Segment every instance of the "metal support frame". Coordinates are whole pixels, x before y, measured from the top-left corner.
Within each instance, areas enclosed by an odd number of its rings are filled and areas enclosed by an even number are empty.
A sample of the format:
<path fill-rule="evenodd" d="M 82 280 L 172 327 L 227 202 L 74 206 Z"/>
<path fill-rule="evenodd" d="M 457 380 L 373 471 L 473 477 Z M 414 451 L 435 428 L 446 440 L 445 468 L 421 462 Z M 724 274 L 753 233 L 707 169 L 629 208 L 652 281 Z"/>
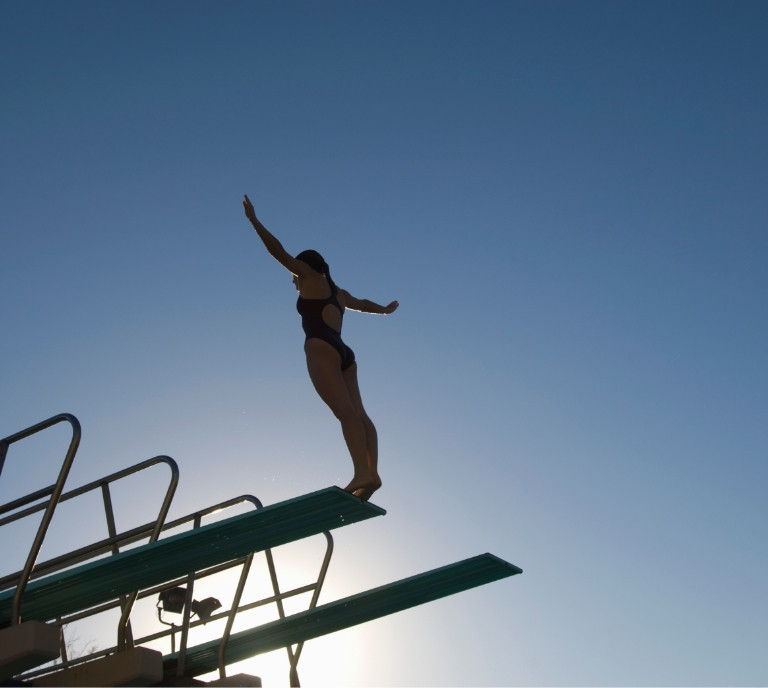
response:
<path fill-rule="evenodd" d="M 322 532 L 326 539 L 326 549 L 317 580 L 313 583 L 282 591 L 279 586 L 276 568 L 271 550 L 263 550 L 269 571 L 273 595 L 242 605 L 241 599 L 253 563 L 254 553 L 141 591 L 136 599 L 150 598 L 170 588 L 186 585 L 186 601 L 182 625 L 173 624 L 169 628 L 134 640 L 134 645 L 138 646 L 171 636 L 172 643 L 176 633 L 182 633 L 179 644 L 179 660 L 176 670 L 178 676 L 183 675 L 189 629 L 194 628 L 204 623 L 201 619 L 192 621 L 188 612 L 193 595 L 195 582 L 224 571 L 241 566 L 241 570 L 232 604 L 228 610 L 212 615 L 207 621 L 227 620 L 219 648 L 218 669 L 221 678 L 226 678 L 226 648 L 237 614 L 270 604 L 275 604 L 280 618 L 286 618 L 282 601 L 303 594 L 312 593 L 309 610 L 316 606 L 333 551 L 333 538 L 329 532 Z M 166 523 L 162 527 L 162 531 L 172 530 L 192 523 L 193 528 L 201 527 L 204 516 L 244 503 L 252 504 L 256 509 L 263 507 L 259 499 L 251 495 L 242 495 Z M 303 642 L 294 648 L 286 646 L 289 661 L 291 686 L 299 686 L 297 667 L 303 646 Z M 77 621 L 120 606 L 116 600 L 67 617 L 66 622 Z M 89 655 L 70 660 L 66 666 L 71 667 L 106 656 L 120 650 L 120 646 L 113 646 Z M 26 672 L 21 678 L 25 680 L 51 672 L 51 667 Z"/>
<path fill-rule="evenodd" d="M 178 483 L 179 473 L 177 463 L 169 456 L 158 456 L 65 493 L 63 489 L 81 439 L 81 426 L 75 415 L 63 413 L 0 440 L 0 475 L 3 468 L 10 445 L 62 422 L 69 422 L 73 427 L 73 435 L 55 484 L 0 506 L 0 515 L 11 514 L 0 518 L 0 526 L 7 524 L 43 510 L 44 514 L 22 571 L 0 577 L 0 590 L 16 585 L 11 624 L 18 624 L 21 620 L 21 601 L 28 582 L 32 579 L 56 572 L 105 553 L 116 554 L 124 547 L 149 536 L 149 542 L 157 541 L 162 531 L 193 521 L 193 528 L 200 528 L 203 516 L 244 501 L 252 503 L 257 509 L 264 505 L 254 496 L 245 495 L 197 512 L 181 519 L 165 524 L 165 519 Z M 150 591 L 136 592 L 121 597 L 119 601 L 56 620 L 60 626 L 118 606 L 122 609 L 117 632 L 117 647 L 71 661 L 63 654 L 64 664 L 56 668 L 71 666 L 113 652 L 132 648 L 137 644 L 175 633 L 179 627 L 134 641 L 130 629 L 130 615 L 136 600 L 183 582 L 187 582 L 187 603 L 185 607 L 177 673 L 183 675 L 189 628 L 201 624 L 200 620 L 192 624 L 190 610 L 195 580 L 235 566 L 243 565 L 233 601 L 229 611 L 212 616 L 209 620 L 228 618 L 219 649 L 219 673 L 221 678 L 226 678 L 226 657 L 227 645 L 237 613 L 272 603 L 276 604 L 279 618 L 285 618 L 283 600 L 296 595 L 312 592 L 309 610 L 316 606 L 333 551 L 333 538 L 326 530 L 326 551 L 316 582 L 287 591 L 281 591 L 271 550 L 264 550 L 273 592 L 269 597 L 241 606 L 240 602 L 253 560 L 253 554 L 188 576 L 184 579 L 156 587 Z M 101 490 L 108 533 L 108 538 L 38 564 L 36 561 L 55 510 L 58 504 L 96 489 Z M 109 484 L 159 463 L 165 463 L 171 468 L 171 478 L 157 518 L 153 521 L 123 533 L 117 532 Z M 297 667 L 303 647 L 302 642 L 295 647 L 287 646 L 291 686 L 299 686 Z M 24 675 L 28 677 L 51 672 L 49 667 Z M 47 497 L 47 501 L 34 504 Z"/>
<path fill-rule="evenodd" d="M 244 566 L 235 596 L 233 600 L 226 627 L 219 646 L 218 655 L 218 669 L 220 678 L 226 678 L 226 655 L 227 647 L 236 615 L 240 611 L 248 609 L 250 605 L 240 608 L 239 604 L 253 555 L 249 555 L 248 560 Z M 326 531 L 322 534 L 326 537 L 326 550 L 316 583 L 299 589 L 303 592 L 313 592 L 308 609 L 314 609 L 317 604 L 333 551 L 333 539 L 330 533 Z M 296 592 L 281 593 L 277 577 L 276 569 L 271 550 L 267 549 L 265 553 L 274 595 L 268 601 L 275 601 L 280 619 L 285 619 L 285 614 L 282 600 Z M 300 686 L 297 668 L 304 642 L 297 644 L 295 651 L 291 645 L 285 647 L 288 657 L 290 670 L 289 671 L 290 687 L 296 688 Z"/>
<path fill-rule="evenodd" d="M 161 455 L 104 477 L 62 495 L 64 483 L 79 445 L 81 430 L 79 422 L 72 414 L 61 414 L 50 419 L 0 440 L 0 468 L 1 472 L 10 445 L 63 421 L 69 421 L 73 427 L 73 436 L 57 481 L 55 484 L 0 506 L 0 514 L 13 513 L 0 519 L 0 526 L 13 522 L 40 511 L 45 511 L 23 570 L 0 578 L 0 590 L 16 586 L 11 621 L 12 625 L 21 622 L 20 606 L 24 590 L 30 580 L 67 568 L 105 553 L 118 554 L 121 547 L 148 538 L 148 542 L 154 542 L 160 535 L 179 481 L 179 465 L 170 457 Z M 97 489 L 101 491 L 108 534 L 107 538 L 39 564 L 36 560 L 57 504 Z M 117 532 L 110 488 L 112 483 L 159 464 L 166 464 L 170 470 L 170 479 L 156 518 L 146 524 L 122 533 Z M 122 650 L 134 647 L 128 618 L 139 592 L 120 597 L 119 604 L 122 610 L 118 633 L 118 645 Z M 75 617 L 66 617 L 55 620 L 61 626 L 72 621 Z M 44 497 L 50 497 L 46 502 L 34 504 Z M 64 666 L 70 664 L 63 653 Z M 90 611 L 85 616 L 77 615 L 78 619 L 94 613 Z"/>
<path fill-rule="evenodd" d="M 272 596 L 241 606 L 241 599 L 252 565 L 254 553 L 229 563 L 228 567 L 242 565 L 241 573 L 229 611 L 213 615 L 207 621 L 212 621 L 226 617 L 227 621 L 218 652 L 218 669 L 220 678 L 226 678 L 226 652 L 228 642 L 236 616 L 240 612 L 273 603 L 277 606 L 279 618 L 286 618 L 282 600 L 296 595 L 312 592 L 309 610 L 316 606 L 326 576 L 333 550 L 333 538 L 328 531 L 322 533 L 326 539 L 326 550 L 316 582 L 290 590 L 281 592 L 271 548 L 264 551 L 273 592 Z M 183 676 L 189 629 L 199 625 L 203 621 L 191 622 L 191 606 L 195 581 L 203 576 L 210 575 L 212 571 L 206 571 L 190 574 L 186 579 L 186 601 L 184 609 L 176 673 L 179 678 Z M 193 522 L 193 528 L 200 528 L 203 515 L 204 516 L 242 501 L 250 501 L 257 509 L 263 507 L 262 502 L 252 495 L 243 496 L 190 515 L 180 521 Z M 300 642 L 295 650 L 290 646 L 286 647 L 290 669 L 289 673 L 291 686 L 300 686 L 297 667 L 304 644 Z M 174 633 L 177 629 L 167 631 L 137 640 L 138 644 Z M 163 585 L 161 589 L 166 589 L 177 586 L 181 580 Z M 181 523 L 177 521 L 166 527 L 170 528 Z M 223 569 L 223 565 L 216 568 L 216 573 Z"/>

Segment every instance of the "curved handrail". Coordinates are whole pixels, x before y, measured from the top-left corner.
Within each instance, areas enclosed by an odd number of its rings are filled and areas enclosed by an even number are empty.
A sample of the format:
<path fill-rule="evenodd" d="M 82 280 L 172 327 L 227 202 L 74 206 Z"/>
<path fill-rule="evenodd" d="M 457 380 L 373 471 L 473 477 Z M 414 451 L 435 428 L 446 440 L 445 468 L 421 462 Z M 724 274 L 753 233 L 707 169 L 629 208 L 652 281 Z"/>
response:
<path fill-rule="evenodd" d="M 72 427 L 73 432 L 71 440 L 56 482 L 51 486 L 37 493 L 39 497 L 51 495 L 49 500 L 25 563 L 14 597 L 11 616 L 11 624 L 15 625 L 21 622 L 20 610 L 22 597 L 57 505 L 60 499 L 64 485 L 75 457 L 81 438 L 81 426 L 74 414 L 62 413 L 0 440 L 0 471 L 1 471 L 10 445 L 62 422 L 69 422 Z"/>
<path fill-rule="evenodd" d="M 179 475 L 178 467 L 175 461 L 169 457 L 164 456 L 155 458 L 169 461 L 171 466 L 172 474 L 171 480 L 150 537 L 148 542 L 155 542 L 162 531 L 166 517 L 178 483 Z M 118 629 L 118 647 L 124 647 L 127 643 L 132 648 L 133 642 L 126 639 L 126 633 L 128 626 L 130 614 L 134 604 L 138 596 L 139 590 L 129 595 L 123 607 Z M 113 528 L 113 524 L 109 527 Z M 115 544 L 114 549 L 117 549 Z"/>
<path fill-rule="evenodd" d="M 123 546 L 136 542 L 154 534 L 159 520 L 158 519 L 119 534 L 115 533 L 100 541 L 37 564 L 30 575 L 31 579 L 52 573 L 108 552 L 113 552 L 116 544 Z M 175 460 L 165 455 L 158 455 L 60 495 L 59 504 L 99 488 L 104 491 L 105 486 L 161 463 L 168 465 L 171 475 L 165 498 L 159 513 L 160 523 L 163 523 L 179 480 L 179 468 Z M 46 503 L 40 503 L 0 520 L 0 526 L 33 514 L 44 509 Z M 20 571 L 0 578 L 0 588 L 8 587 L 18 579 Z M 30 501 L 29 495 L 0 507 L 0 513 L 13 507 L 22 506 Z"/>

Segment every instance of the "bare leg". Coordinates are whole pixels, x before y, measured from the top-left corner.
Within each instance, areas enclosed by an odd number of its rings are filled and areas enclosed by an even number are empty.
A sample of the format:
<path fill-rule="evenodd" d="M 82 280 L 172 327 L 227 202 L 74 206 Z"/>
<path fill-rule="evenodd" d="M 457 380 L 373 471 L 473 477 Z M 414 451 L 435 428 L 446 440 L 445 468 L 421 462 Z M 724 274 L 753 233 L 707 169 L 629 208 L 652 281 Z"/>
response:
<path fill-rule="evenodd" d="M 376 428 L 364 409 L 359 388 L 357 376 L 357 363 L 353 365 L 342 373 L 351 399 L 358 415 L 362 420 L 365 431 L 366 443 L 366 457 L 369 470 L 373 477 L 373 482 L 369 485 L 352 490 L 357 496 L 365 500 L 369 500 L 373 492 L 381 487 L 382 482 L 378 473 L 378 440 Z"/>
<path fill-rule="evenodd" d="M 342 430 L 354 467 L 354 477 L 345 489 L 350 492 L 364 489 L 373 491 L 381 484 L 376 472 L 371 470 L 369 459 L 369 441 L 367 436 L 366 425 L 350 392 L 345 375 L 340 368 L 340 358 L 338 352 L 331 346 L 320 339 L 310 338 L 305 342 L 305 348 L 308 371 L 315 389 L 340 422 Z"/>

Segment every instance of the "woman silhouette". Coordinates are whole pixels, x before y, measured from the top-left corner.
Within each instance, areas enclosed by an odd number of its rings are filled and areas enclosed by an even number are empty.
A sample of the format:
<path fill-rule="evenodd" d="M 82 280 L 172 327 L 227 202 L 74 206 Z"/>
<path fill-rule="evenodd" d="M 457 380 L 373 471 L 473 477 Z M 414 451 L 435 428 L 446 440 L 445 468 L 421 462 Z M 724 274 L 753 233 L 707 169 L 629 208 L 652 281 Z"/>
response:
<path fill-rule="evenodd" d="M 378 444 L 376 428 L 364 409 L 358 385 L 357 368 L 353 351 L 340 339 L 344 309 L 377 314 L 391 314 L 400 305 L 395 300 L 385 307 L 366 299 L 358 299 L 334 284 L 327 264 L 318 252 L 307 250 L 294 257 L 287 253 L 278 239 L 271 234 L 256 217 L 252 203 L 246 194 L 243 203 L 245 213 L 268 251 L 276 260 L 293 274 L 293 282 L 299 293 L 296 307 L 301 317 L 306 338 L 304 347 L 309 375 L 315 389 L 340 422 L 344 438 L 354 466 L 354 477 L 344 489 L 367 501 L 382 484 L 378 471 Z"/>

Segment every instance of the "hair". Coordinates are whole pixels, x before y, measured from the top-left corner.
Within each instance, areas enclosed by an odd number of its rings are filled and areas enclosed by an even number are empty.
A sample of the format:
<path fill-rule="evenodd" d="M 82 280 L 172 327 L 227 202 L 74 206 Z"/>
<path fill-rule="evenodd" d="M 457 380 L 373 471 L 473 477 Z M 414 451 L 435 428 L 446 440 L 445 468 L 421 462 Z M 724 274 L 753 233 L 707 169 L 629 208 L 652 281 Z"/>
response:
<path fill-rule="evenodd" d="M 328 265 L 320 253 L 314 250 L 305 250 L 295 256 L 296 259 L 304 262 L 317 272 L 325 275 L 331 288 L 333 296 L 337 294 L 338 288 L 331 277 L 329 267 Z"/>

